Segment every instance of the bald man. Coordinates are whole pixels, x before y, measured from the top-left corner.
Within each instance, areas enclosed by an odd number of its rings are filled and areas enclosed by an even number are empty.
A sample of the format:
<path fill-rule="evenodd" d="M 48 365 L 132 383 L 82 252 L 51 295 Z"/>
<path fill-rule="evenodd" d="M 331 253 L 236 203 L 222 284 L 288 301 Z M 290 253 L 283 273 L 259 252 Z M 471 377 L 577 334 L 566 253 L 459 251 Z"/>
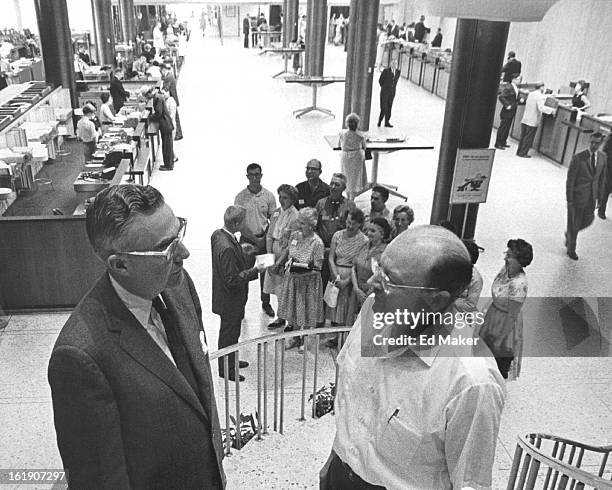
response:
<path fill-rule="evenodd" d="M 480 322 L 480 317 L 468 318 L 454 308 L 454 301 L 470 282 L 472 267 L 469 254 L 460 240 L 447 230 L 437 226 L 422 226 L 409 229 L 397 237 L 386 249 L 370 281 L 376 293 L 367 299 L 337 360 L 339 368 L 336 403 L 336 434 L 331 455 L 321 473 L 321 488 L 389 488 L 486 489 L 492 487 L 492 468 L 500 420 L 505 398 L 504 383 L 489 350 L 474 337 L 473 327 Z"/>

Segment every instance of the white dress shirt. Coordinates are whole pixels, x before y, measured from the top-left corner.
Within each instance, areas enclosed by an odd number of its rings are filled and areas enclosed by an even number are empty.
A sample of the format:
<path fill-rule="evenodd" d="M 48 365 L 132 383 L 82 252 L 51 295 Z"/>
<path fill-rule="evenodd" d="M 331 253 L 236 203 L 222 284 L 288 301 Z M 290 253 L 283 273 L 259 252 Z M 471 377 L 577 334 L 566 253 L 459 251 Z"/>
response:
<path fill-rule="evenodd" d="M 537 89 L 531 92 L 528 96 L 526 100 L 524 113 L 521 123 L 533 127 L 538 127 L 540 123 L 542 113 L 552 113 L 553 109 L 546 106 L 545 102 L 548 96 Z"/>
<path fill-rule="evenodd" d="M 455 357 L 466 354 L 449 345 L 424 348 L 405 347 L 395 350 L 386 358 L 361 356 L 362 326 L 371 339 L 373 295 L 366 301 L 337 359 L 339 367 L 338 390 L 336 400 L 336 435 L 333 448 L 337 455 L 365 481 L 391 489 L 490 489 L 492 484 L 492 468 L 501 414 L 505 397 L 504 383 L 489 352 L 484 344 L 470 349 L 487 353 L 487 357 Z M 461 335 L 470 336 L 466 328 L 461 331 Z M 456 327 L 451 335 L 458 335 Z"/>
<path fill-rule="evenodd" d="M 176 365 L 169 348 L 166 332 L 158 312 L 152 306 L 152 300 L 145 299 L 135 295 L 124 288 L 109 274 L 110 281 L 121 300 L 132 314 L 144 328 L 154 341 L 174 365 Z"/>

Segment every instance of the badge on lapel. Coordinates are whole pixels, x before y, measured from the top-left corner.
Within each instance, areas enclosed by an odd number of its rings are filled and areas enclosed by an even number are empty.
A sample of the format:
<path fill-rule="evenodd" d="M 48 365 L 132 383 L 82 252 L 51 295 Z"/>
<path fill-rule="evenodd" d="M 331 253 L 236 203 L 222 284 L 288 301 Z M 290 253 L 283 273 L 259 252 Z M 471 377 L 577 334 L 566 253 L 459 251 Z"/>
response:
<path fill-rule="evenodd" d="M 200 341 L 203 353 L 206 355 L 208 354 L 208 348 L 205 340 L 205 336 L 203 331 L 200 331 L 199 334 Z"/>

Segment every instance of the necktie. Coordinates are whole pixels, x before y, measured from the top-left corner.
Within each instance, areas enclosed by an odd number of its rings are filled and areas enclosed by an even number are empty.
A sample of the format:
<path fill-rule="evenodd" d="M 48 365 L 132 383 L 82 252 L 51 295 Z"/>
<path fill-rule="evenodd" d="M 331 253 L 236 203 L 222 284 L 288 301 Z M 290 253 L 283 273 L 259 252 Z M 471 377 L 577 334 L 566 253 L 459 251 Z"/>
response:
<path fill-rule="evenodd" d="M 152 300 L 152 305 L 159 314 L 165 329 L 168 342 L 168 346 L 178 369 L 189 384 L 198 398 L 199 399 L 197 383 L 189 358 L 179 332 L 175 321 L 171 313 L 165 306 L 159 296 Z"/>
<path fill-rule="evenodd" d="M 594 176 L 596 167 L 595 162 L 595 153 L 591 153 L 590 165 L 591 169 L 591 172 Z"/>

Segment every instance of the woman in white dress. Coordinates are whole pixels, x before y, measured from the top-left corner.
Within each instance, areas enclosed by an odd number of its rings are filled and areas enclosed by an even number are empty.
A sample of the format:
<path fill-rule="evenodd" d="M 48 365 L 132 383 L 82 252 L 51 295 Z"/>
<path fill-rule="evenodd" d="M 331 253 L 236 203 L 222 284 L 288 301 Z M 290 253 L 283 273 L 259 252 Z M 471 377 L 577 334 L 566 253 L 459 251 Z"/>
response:
<path fill-rule="evenodd" d="M 346 117 L 345 123 L 348 129 L 340 133 L 341 161 L 342 172 L 347 178 L 347 192 L 349 199 L 354 199 L 355 194 L 365 186 L 367 181 L 365 162 L 366 136 L 357 131 L 360 121 L 359 115 L 352 113 Z"/>
<path fill-rule="evenodd" d="M 163 33 L 161 29 L 161 22 L 157 22 L 153 29 L 152 33 L 153 37 L 153 45 L 158 54 L 161 50 L 165 48 L 165 45 Z"/>
<path fill-rule="evenodd" d="M 528 286 L 524 268 L 532 262 L 533 256 L 533 250 L 531 245 L 522 239 L 508 240 L 505 256 L 505 264 L 494 280 L 491 288 L 492 302 L 488 309 L 480 332 L 480 336 L 491 350 L 496 360 L 500 372 L 504 378 L 512 380 L 519 376 L 521 367 L 523 340 L 523 320 L 521 310 L 527 295 Z"/>
<path fill-rule="evenodd" d="M 277 189 L 277 192 L 279 197 L 280 207 L 275 210 L 272 215 L 266 236 L 266 252 L 274 254 L 276 261 L 289 246 L 289 238 L 292 232 L 297 230 L 295 223 L 298 216 L 298 211 L 294 205 L 297 200 L 298 192 L 296 188 L 290 185 L 284 184 Z M 283 280 L 283 273 L 282 269 L 276 268 L 268 268 L 266 272 L 264 280 L 264 293 L 273 294 L 280 297 Z M 285 319 L 280 317 L 276 320 L 268 325 L 269 329 L 279 328 L 284 325 Z"/>

